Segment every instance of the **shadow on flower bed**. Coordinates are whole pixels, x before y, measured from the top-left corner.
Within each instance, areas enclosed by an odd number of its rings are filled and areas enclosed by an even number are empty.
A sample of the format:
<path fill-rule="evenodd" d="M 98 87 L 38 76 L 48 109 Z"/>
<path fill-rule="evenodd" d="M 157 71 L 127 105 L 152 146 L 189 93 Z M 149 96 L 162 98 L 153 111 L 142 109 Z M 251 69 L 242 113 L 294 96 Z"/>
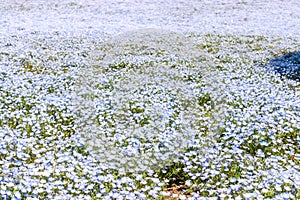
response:
<path fill-rule="evenodd" d="M 297 80 L 295 81 L 300 81 L 300 52 L 298 51 L 296 52 L 289 52 L 278 58 L 273 58 L 275 59 L 270 60 L 269 64 L 276 72 L 281 74 L 281 75 L 285 76 L 290 79 Z"/>

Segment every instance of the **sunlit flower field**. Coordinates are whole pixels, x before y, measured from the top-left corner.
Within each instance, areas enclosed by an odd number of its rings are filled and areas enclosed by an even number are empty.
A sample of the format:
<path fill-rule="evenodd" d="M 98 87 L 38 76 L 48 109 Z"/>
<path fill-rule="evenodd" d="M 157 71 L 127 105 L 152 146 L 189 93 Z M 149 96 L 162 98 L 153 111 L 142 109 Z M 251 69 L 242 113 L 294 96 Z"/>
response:
<path fill-rule="evenodd" d="M 190 34 L 186 36 L 159 30 L 146 30 L 127 33 L 105 42 L 82 37 L 69 37 L 63 34 L 49 35 L 34 33 L 30 38 L 13 36 L 0 38 L 0 138 L 0 196 L 4 199 L 219 199 L 300 199 L 300 100 L 297 91 L 299 76 L 288 76 L 275 70 L 284 55 L 289 52 L 298 52 L 297 40 L 287 37 L 246 35 Z M 296 54 L 293 65 L 299 69 L 299 58 Z"/>

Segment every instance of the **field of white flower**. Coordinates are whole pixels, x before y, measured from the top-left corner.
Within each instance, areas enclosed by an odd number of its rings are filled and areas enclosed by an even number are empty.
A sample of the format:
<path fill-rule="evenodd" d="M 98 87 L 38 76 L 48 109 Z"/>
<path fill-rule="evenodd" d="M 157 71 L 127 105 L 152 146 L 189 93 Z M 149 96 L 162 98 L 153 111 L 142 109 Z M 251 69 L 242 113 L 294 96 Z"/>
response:
<path fill-rule="evenodd" d="M 0 118 L 1 135 L 0 150 L 0 196 L 5 199 L 149 199 L 186 198 L 197 199 L 211 197 L 246 199 L 256 198 L 300 199 L 300 154 L 299 150 L 300 140 L 300 100 L 294 89 L 300 83 L 274 71 L 273 64 L 281 61 L 279 57 L 288 52 L 296 52 L 298 47 L 296 39 L 250 35 L 189 34 L 187 38 L 177 33 L 152 30 L 144 30 L 122 35 L 105 43 L 94 41 L 89 38 L 76 38 L 58 34 L 49 36 L 34 34 L 29 38 L 13 36 L 0 39 L 1 80 L 0 93 L 1 97 Z M 18 46 L 20 41 L 28 46 Z M 133 33 L 136 39 L 130 38 Z"/>
<path fill-rule="evenodd" d="M 0 120 L 0 199 L 213 199 L 300 199 L 300 58 L 298 29 L 295 22 L 299 17 L 299 2 L 295 0 L 284 2 L 274 0 L 275 4 L 234 0 L 230 2 L 225 0 L 211 1 L 177 0 L 171 1 L 123 1 L 119 0 L 105 1 L 88 0 L 84 1 L 59 0 L 47 1 L 38 0 L 28 1 L 4 0 L 0 9 Z"/>

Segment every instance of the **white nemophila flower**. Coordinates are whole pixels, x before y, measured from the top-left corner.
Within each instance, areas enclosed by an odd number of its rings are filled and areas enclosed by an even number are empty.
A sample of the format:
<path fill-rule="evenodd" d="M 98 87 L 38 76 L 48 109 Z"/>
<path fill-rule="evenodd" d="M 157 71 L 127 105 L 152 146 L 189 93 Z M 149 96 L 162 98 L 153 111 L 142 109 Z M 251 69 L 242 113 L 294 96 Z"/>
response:
<path fill-rule="evenodd" d="M 292 190 L 291 187 L 287 186 L 284 186 L 283 189 L 287 191 L 291 191 Z"/>
<path fill-rule="evenodd" d="M 281 190 L 282 192 L 282 189 L 280 185 L 275 185 L 275 187 L 274 187 L 276 191 L 280 192 Z"/>
<path fill-rule="evenodd" d="M 14 187 L 15 184 L 13 182 L 9 182 L 8 184 L 7 182 L 7 187 Z"/>
<path fill-rule="evenodd" d="M 7 189 L 7 185 L 1 185 L 0 188 L 1 186 L 1 190 L 5 191 Z"/>
<path fill-rule="evenodd" d="M 247 193 L 243 194 L 244 198 L 248 200 L 249 199 L 254 198 L 255 194 L 253 193 Z"/>
<path fill-rule="evenodd" d="M 240 196 L 240 195 L 236 197 L 235 200 L 242 200 L 243 199 L 242 196 Z"/>
<path fill-rule="evenodd" d="M 266 193 L 270 191 L 269 190 L 265 188 L 264 187 L 261 191 L 262 193 Z"/>
<path fill-rule="evenodd" d="M 274 197 L 277 199 L 293 199 L 295 196 L 289 193 L 285 192 L 280 194 L 279 194 Z"/>
<path fill-rule="evenodd" d="M 269 143 L 265 141 L 261 141 L 260 144 L 263 146 L 268 146 L 269 144 Z"/>

